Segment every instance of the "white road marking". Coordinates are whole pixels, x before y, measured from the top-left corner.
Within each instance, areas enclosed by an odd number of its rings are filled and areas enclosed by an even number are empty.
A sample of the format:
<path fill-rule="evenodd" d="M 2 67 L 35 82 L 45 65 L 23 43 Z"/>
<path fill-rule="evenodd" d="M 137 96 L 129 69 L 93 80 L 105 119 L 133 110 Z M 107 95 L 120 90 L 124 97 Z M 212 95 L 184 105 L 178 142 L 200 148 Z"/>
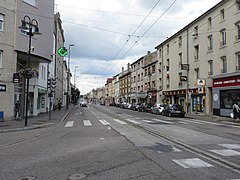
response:
<path fill-rule="evenodd" d="M 105 120 L 98 120 L 104 125 L 111 125 Z"/>
<path fill-rule="evenodd" d="M 147 120 L 141 120 L 144 122 L 149 123 L 153 123 L 153 121 Z"/>
<path fill-rule="evenodd" d="M 84 120 L 83 122 L 84 126 L 92 126 L 91 122 L 88 120 Z"/>
<path fill-rule="evenodd" d="M 74 121 L 67 121 L 66 125 L 64 126 L 67 127 L 73 127 Z"/>
<path fill-rule="evenodd" d="M 174 162 L 181 166 L 185 168 L 194 168 L 209 167 L 213 167 L 212 165 L 199 159 L 200 158 L 191 158 L 189 159 L 173 159 Z"/>
<path fill-rule="evenodd" d="M 126 120 L 135 124 L 142 124 L 139 122 L 135 121 L 131 119 L 126 119 Z"/>
<path fill-rule="evenodd" d="M 113 119 L 114 121 L 120 124 L 125 125 L 128 123 L 122 121 L 118 119 Z"/>
<path fill-rule="evenodd" d="M 152 119 L 152 120 L 164 123 L 169 124 L 173 124 L 173 122 L 170 122 L 158 119 Z"/>
<path fill-rule="evenodd" d="M 108 130 L 111 130 L 111 126 L 108 126 Z"/>
<path fill-rule="evenodd" d="M 183 152 L 181 150 L 173 146 L 172 147 L 173 152 Z"/>
<path fill-rule="evenodd" d="M 128 117 L 134 117 L 132 115 L 126 114 L 122 114 Z"/>
<path fill-rule="evenodd" d="M 79 112 L 79 114 L 82 114 L 82 112 Z"/>
<path fill-rule="evenodd" d="M 187 120 L 183 119 L 185 120 L 181 119 L 180 120 L 185 122 L 199 124 L 203 124 L 205 122 L 198 122 L 194 120 Z"/>
<path fill-rule="evenodd" d="M 240 144 L 217 144 L 220 146 L 230 149 L 240 149 Z"/>
<path fill-rule="evenodd" d="M 210 150 L 210 151 L 223 156 L 225 157 L 228 156 L 236 156 L 240 155 L 240 152 L 233 150 L 229 149 L 225 149 L 223 150 Z"/>

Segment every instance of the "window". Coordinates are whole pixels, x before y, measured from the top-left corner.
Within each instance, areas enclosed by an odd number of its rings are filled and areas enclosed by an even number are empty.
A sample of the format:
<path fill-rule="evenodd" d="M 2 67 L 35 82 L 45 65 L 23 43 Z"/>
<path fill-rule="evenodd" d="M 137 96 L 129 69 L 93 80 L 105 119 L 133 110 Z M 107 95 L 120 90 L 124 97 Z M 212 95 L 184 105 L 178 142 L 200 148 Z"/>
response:
<path fill-rule="evenodd" d="M 236 37 L 236 41 L 239 41 L 240 39 L 240 22 L 236 23 L 237 34 Z"/>
<path fill-rule="evenodd" d="M 167 46 L 167 54 L 169 54 L 169 43 Z"/>
<path fill-rule="evenodd" d="M 143 81 L 143 73 L 141 73 L 141 81 Z"/>
<path fill-rule="evenodd" d="M 210 52 L 213 48 L 213 35 L 209 35 L 208 38 L 208 49 Z"/>
<path fill-rule="evenodd" d="M 196 82 L 195 80 L 196 83 L 198 78 L 199 80 L 199 68 L 195 68 L 197 69 L 194 69 L 195 74 L 195 78 Z"/>
<path fill-rule="evenodd" d="M 156 69 L 154 64 L 152 67 L 152 73 L 155 73 Z"/>
<path fill-rule="evenodd" d="M 240 70 L 240 52 L 236 54 L 237 63 L 236 70 Z"/>
<path fill-rule="evenodd" d="M 42 64 L 41 77 L 41 78 L 45 80 L 46 78 L 46 66 L 45 68 Z"/>
<path fill-rule="evenodd" d="M 240 11 L 240 1 L 238 0 L 236 0 L 236 5 L 237 11 Z"/>
<path fill-rule="evenodd" d="M 145 76 L 149 75 L 147 73 L 147 69 L 145 69 Z"/>
<path fill-rule="evenodd" d="M 140 79 L 140 74 L 138 74 L 138 80 L 137 80 L 139 83 Z"/>
<path fill-rule="evenodd" d="M 210 16 L 208 19 L 208 27 L 212 27 L 212 18 Z"/>
<path fill-rule="evenodd" d="M 226 45 L 226 30 L 224 29 L 220 31 L 221 39 L 220 45 L 221 47 Z"/>
<path fill-rule="evenodd" d="M 179 53 L 179 64 L 181 67 L 182 61 L 182 53 Z"/>
<path fill-rule="evenodd" d="M 233 104 L 237 103 L 238 105 L 239 101 L 238 97 L 240 97 L 240 93 L 239 90 L 223 90 L 221 91 L 220 92 L 220 108 L 232 109 Z"/>
<path fill-rule="evenodd" d="M 183 46 L 182 45 L 182 36 L 180 36 L 179 39 L 179 47 Z"/>
<path fill-rule="evenodd" d="M 4 27 L 4 15 L 2 14 L 0 14 L 0 31 L 3 31 Z"/>
<path fill-rule="evenodd" d="M 138 69 L 139 71 L 140 67 L 140 62 L 138 62 L 137 70 Z"/>
<path fill-rule="evenodd" d="M 195 55 L 194 59 L 195 57 L 195 60 L 198 60 L 199 58 L 199 45 L 195 46 L 194 47 Z"/>
<path fill-rule="evenodd" d="M 224 20 L 225 18 L 225 12 L 223 8 L 220 12 L 221 18 L 221 20 Z"/>
<path fill-rule="evenodd" d="M 221 57 L 222 63 L 222 72 L 220 73 L 227 73 L 227 58 L 224 56 L 225 57 Z"/>
<path fill-rule="evenodd" d="M 136 76 L 133 77 L 133 81 L 135 84 L 136 80 Z"/>
<path fill-rule="evenodd" d="M 38 0 L 22 0 L 25 2 L 33 6 L 36 6 L 36 1 Z"/>
<path fill-rule="evenodd" d="M 156 85 L 155 81 L 152 81 L 152 88 L 155 88 L 156 86 Z"/>
<path fill-rule="evenodd" d="M 194 29 L 194 31 L 193 35 L 196 39 L 198 36 L 198 26 L 195 26 Z"/>
<path fill-rule="evenodd" d="M 208 61 L 208 66 L 209 68 L 208 73 L 209 75 L 213 75 L 213 60 L 209 60 L 211 61 Z"/>
<path fill-rule="evenodd" d="M 2 68 L 3 55 L 3 51 L 1 49 L 0 51 L 0 68 Z"/>

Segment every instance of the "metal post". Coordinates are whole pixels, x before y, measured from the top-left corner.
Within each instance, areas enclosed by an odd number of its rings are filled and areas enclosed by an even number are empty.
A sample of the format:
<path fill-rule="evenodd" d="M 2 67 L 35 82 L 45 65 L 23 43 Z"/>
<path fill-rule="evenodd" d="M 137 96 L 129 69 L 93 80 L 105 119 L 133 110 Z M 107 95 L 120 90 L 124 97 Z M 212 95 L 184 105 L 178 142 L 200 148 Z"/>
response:
<path fill-rule="evenodd" d="M 26 87 L 27 85 L 26 96 L 26 100 L 25 104 L 26 102 L 25 117 L 25 126 L 27 126 L 28 118 L 28 104 L 29 88 L 29 78 L 31 77 L 28 77 L 26 78 L 27 82 Z M 29 37 L 29 41 L 28 54 L 28 67 L 30 67 L 30 63 L 31 49 L 31 43 L 32 31 L 32 27 L 29 28 L 29 34 L 28 32 Z"/>
<path fill-rule="evenodd" d="M 68 52 L 69 50 L 68 57 L 68 65 L 67 80 L 67 98 L 66 107 L 67 111 L 69 107 L 69 102 L 70 104 L 69 99 L 69 93 L 70 79 L 70 47 L 75 45 L 73 44 L 69 44 Z"/>

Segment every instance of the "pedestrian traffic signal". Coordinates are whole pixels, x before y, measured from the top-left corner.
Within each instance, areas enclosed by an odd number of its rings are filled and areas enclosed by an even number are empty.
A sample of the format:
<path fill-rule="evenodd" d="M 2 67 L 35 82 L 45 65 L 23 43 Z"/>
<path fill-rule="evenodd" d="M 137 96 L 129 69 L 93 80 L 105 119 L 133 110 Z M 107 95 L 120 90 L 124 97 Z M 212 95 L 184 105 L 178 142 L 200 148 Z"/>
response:
<path fill-rule="evenodd" d="M 66 56 L 68 54 L 68 50 L 64 47 L 60 47 L 58 50 L 58 54 L 62 57 Z"/>

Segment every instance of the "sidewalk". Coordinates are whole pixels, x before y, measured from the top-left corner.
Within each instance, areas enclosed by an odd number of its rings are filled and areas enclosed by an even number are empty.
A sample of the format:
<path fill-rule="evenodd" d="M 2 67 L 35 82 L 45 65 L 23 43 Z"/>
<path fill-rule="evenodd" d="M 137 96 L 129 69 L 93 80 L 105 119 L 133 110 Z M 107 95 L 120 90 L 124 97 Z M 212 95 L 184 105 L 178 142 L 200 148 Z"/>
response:
<path fill-rule="evenodd" d="M 56 125 L 60 123 L 64 120 L 74 107 L 73 105 L 70 105 L 68 110 L 66 110 L 66 107 L 63 107 L 61 111 L 57 110 L 52 111 L 51 114 L 51 118 L 49 121 L 49 115 L 48 113 L 40 114 L 37 116 L 32 116 L 28 117 L 27 126 L 25 126 L 25 118 L 13 120 L 3 121 L 5 122 L 0 122 L 0 133 L 12 132 L 17 131 L 22 131 L 26 130 L 35 129 L 41 128 L 49 126 Z"/>
<path fill-rule="evenodd" d="M 235 119 L 230 118 L 232 117 L 228 117 L 216 116 L 212 115 L 198 114 L 188 114 L 187 112 L 186 117 L 189 118 L 200 120 L 202 120 L 214 122 L 221 122 L 227 124 L 233 125 L 240 126 L 240 121 L 239 121 Z"/>

